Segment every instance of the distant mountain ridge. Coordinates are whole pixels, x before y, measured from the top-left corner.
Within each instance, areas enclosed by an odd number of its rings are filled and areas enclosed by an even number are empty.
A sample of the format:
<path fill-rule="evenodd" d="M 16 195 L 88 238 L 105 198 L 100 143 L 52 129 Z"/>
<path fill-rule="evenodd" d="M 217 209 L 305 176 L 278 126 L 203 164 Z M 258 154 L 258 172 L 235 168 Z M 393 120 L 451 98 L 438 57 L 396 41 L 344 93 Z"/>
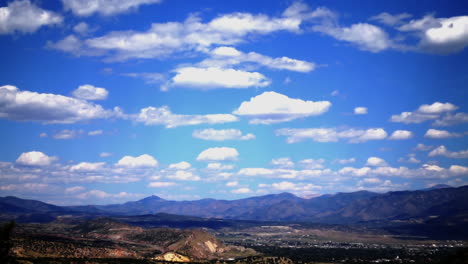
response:
<path fill-rule="evenodd" d="M 237 220 L 272 221 L 305 222 L 335 224 L 342 224 L 383 221 L 403 221 L 416 218 L 425 220 L 438 218 L 453 221 L 462 221 L 466 220 L 463 216 L 468 215 L 468 185 L 456 188 L 448 186 L 435 186 L 428 189 L 412 191 L 401 191 L 382 193 L 363 191 L 325 195 L 308 199 L 301 198 L 289 193 L 273 194 L 236 200 L 226 200 L 206 199 L 191 201 L 169 201 L 156 196 L 150 196 L 137 201 L 127 202 L 122 204 L 79 206 L 57 206 L 31 200 L 24 200 L 13 197 L 0 198 L 0 207 L 2 215 L 45 214 L 59 215 L 64 213 L 124 216 L 132 216 L 162 213 L 207 218 L 217 218 Z"/>

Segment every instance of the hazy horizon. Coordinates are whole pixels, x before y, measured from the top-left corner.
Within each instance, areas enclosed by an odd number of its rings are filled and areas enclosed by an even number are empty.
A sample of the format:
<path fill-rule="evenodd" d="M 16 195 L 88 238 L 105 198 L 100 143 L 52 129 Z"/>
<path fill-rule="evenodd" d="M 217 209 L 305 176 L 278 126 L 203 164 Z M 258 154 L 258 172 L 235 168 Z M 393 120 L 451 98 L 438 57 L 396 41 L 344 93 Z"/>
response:
<path fill-rule="evenodd" d="M 16 0 L 0 3 L 0 52 L 3 62 L 0 67 L 0 196 L 14 196 L 61 205 L 107 204 L 138 200 L 153 194 L 169 200 L 194 200 L 210 198 L 231 200 L 276 193 L 289 192 L 301 197 L 364 190 L 379 192 L 422 189 L 437 184 L 456 186 L 468 185 L 468 66 L 468 6 L 464 1 L 440 2 L 397 1 L 387 2 L 363 1 L 358 5 L 349 2 L 309 1 L 237 1 L 233 2 L 165 0 L 128 1 L 121 5 L 99 4 L 88 6 L 72 0 L 42 1 Z"/>

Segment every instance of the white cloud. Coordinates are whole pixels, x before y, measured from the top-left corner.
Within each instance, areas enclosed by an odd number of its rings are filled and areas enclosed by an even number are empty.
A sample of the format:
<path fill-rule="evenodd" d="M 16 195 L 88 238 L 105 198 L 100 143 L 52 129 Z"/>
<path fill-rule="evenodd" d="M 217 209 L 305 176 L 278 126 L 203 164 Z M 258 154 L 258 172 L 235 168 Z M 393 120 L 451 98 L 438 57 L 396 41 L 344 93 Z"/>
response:
<path fill-rule="evenodd" d="M 199 181 L 200 179 L 200 177 L 192 172 L 193 171 L 181 170 L 176 170 L 178 171 L 173 172 L 166 176 L 168 178 L 173 180 L 186 181 Z"/>
<path fill-rule="evenodd" d="M 395 122 L 399 122 L 408 124 L 409 123 L 421 123 L 429 120 L 433 120 L 439 118 L 442 114 L 456 110 L 458 107 L 450 103 L 444 103 L 436 102 L 430 105 L 425 104 L 420 106 L 418 109 L 412 112 L 403 112 L 398 115 L 392 115 L 389 121 Z"/>
<path fill-rule="evenodd" d="M 381 128 L 373 128 L 365 130 L 351 129 L 339 130 L 335 128 L 307 128 L 301 129 L 288 128 L 284 128 L 276 130 L 276 136 L 287 136 L 287 143 L 295 143 L 310 139 L 316 142 L 337 142 L 341 139 L 347 139 L 349 143 L 360 143 L 372 140 L 381 140 L 386 138 L 387 134 L 385 130 Z"/>
<path fill-rule="evenodd" d="M 227 182 L 226 185 L 228 187 L 233 187 L 238 186 L 238 182 L 236 181 L 230 181 L 232 182 Z"/>
<path fill-rule="evenodd" d="M 91 28 L 88 24 L 84 22 L 80 22 L 73 27 L 73 31 L 83 36 L 87 35 L 92 32 L 96 30 L 96 28 Z"/>
<path fill-rule="evenodd" d="M 234 167 L 235 166 L 231 164 L 213 163 L 209 163 L 206 168 L 209 170 L 214 170 L 218 171 L 225 170 L 232 170 Z"/>
<path fill-rule="evenodd" d="M 0 34 L 9 34 L 17 32 L 30 33 L 37 31 L 40 27 L 49 25 L 60 24 L 63 20 L 62 16 L 51 11 L 49 11 L 39 8 L 28 0 L 17 0 L 9 3 L 4 7 L 0 7 Z"/>
<path fill-rule="evenodd" d="M 5 118 L 20 121 L 36 121 L 46 123 L 73 123 L 86 120 L 108 118 L 121 114 L 120 109 L 116 108 L 113 110 L 105 110 L 102 106 L 82 100 L 60 95 L 23 91 L 14 86 L 7 85 L 0 87 L 0 118 Z"/>
<path fill-rule="evenodd" d="M 16 163 L 23 165 L 30 166 L 48 166 L 52 164 L 58 158 L 50 156 L 38 151 L 32 151 L 30 152 L 25 152 L 23 153 L 17 158 Z"/>
<path fill-rule="evenodd" d="M 248 188 L 241 188 L 233 190 L 232 189 L 231 193 L 238 194 L 242 194 L 251 193 L 252 191 Z"/>
<path fill-rule="evenodd" d="M 198 161 L 218 161 L 233 160 L 237 160 L 237 159 L 239 155 L 238 151 L 234 148 L 224 147 L 215 147 L 213 148 L 209 148 L 203 151 L 198 155 L 197 160 Z"/>
<path fill-rule="evenodd" d="M 255 97 L 253 97 L 248 101 L 242 102 L 238 109 L 233 112 L 233 114 L 249 117 L 251 124 L 270 124 L 291 121 L 295 119 L 307 117 L 309 116 L 320 115 L 328 111 L 331 105 L 330 101 L 306 101 L 299 99 L 294 99 L 279 93 L 269 91 L 271 92 L 265 92 Z"/>
<path fill-rule="evenodd" d="M 132 193 L 122 192 L 114 194 L 105 192 L 106 191 L 98 190 L 90 190 L 90 191 L 76 195 L 77 198 L 82 199 L 91 199 L 95 198 L 102 199 L 115 198 L 119 199 L 124 198 L 137 198 L 143 196 L 140 194 L 136 194 Z"/>
<path fill-rule="evenodd" d="M 200 67 L 183 67 L 175 70 L 176 74 L 171 80 L 168 87 L 174 86 L 178 86 L 194 88 L 206 90 L 221 88 L 227 88 L 240 89 L 252 87 L 263 87 L 267 86 L 272 82 L 259 72 L 249 72 L 241 70 L 237 70 L 229 68 L 209 67 L 204 68 Z"/>
<path fill-rule="evenodd" d="M 461 137 L 464 135 L 460 133 L 455 133 L 444 130 L 432 129 L 428 129 L 425 134 L 424 137 L 429 138 L 436 139 L 453 138 L 457 137 Z"/>
<path fill-rule="evenodd" d="M 366 166 L 376 166 L 378 167 L 387 166 L 387 163 L 383 159 L 376 157 L 369 157 L 367 161 Z"/>
<path fill-rule="evenodd" d="M 147 154 L 144 154 L 136 157 L 130 156 L 125 156 L 118 161 L 117 166 L 125 167 L 130 168 L 136 168 L 153 167 L 157 167 L 158 165 L 158 161 L 153 157 Z"/>
<path fill-rule="evenodd" d="M 255 52 L 244 53 L 232 47 L 222 46 L 211 50 L 209 54 L 211 57 L 202 61 L 199 65 L 207 67 L 215 65 L 219 67 L 223 67 L 245 63 L 253 63 L 270 68 L 274 69 L 295 71 L 298 72 L 309 72 L 314 70 L 317 66 L 313 63 L 285 57 L 272 58 Z"/>
<path fill-rule="evenodd" d="M 238 173 L 239 175 L 252 176 L 271 175 L 275 173 L 275 171 L 270 169 L 262 168 L 242 168 Z"/>
<path fill-rule="evenodd" d="M 420 163 L 421 161 L 417 159 L 415 154 L 412 153 L 407 155 L 408 157 L 407 159 L 403 158 L 401 158 L 397 161 L 400 162 L 413 163 L 417 164 L 415 163 Z"/>
<path fill-rule="evenodd" d="M 305 159 L 300 161 L 299 160 L 299 165 L 304 168 L 311 170 L 316 169 L 320 169 L 324 168 L 325 159 Z"/>
<path fill-rule="evenodd" d="M 70 171 L 75 172 L 75 171 L 82 172 L 92 172 L 101 170 L 102 168 L 105 164 L 105 162 L 89 163 L 91 162 L 81 162 L 81 163 L 74 165 L 70 167 Z"/>
<path fill-rule="evenodd" d="M 106 158 L 104 157 L 109 157 L 113 155 L 113 153 L 107 152 L 102 152 L 98 155 L 101 157 Z"/>
<path fill-rule="evenodd" d="M 464 158 L 468 158 L 468 150 L 463 150 L 456 152 L 449 151 L 444 145 L 442 145 L 429 152 L 428 156 L 432 157 L 437 156 L 444 156 L 448 158 L 457 158 L 455 159 Z"/>
<path fill-rule="evenodd" d="M 393 132 L 389 138 L 389 139 L 394 140 L 404 140 L 409 139 L 413 137 L 413 133 L 411 131 L 405 130 L 397 130 Z"/>
<path fill-rule="evenodd" d="M 408 23 L 399 27 L 399 30 L 404 31 L 414 31 L 418 32 L 421 38 L 418 47 L 422 51 L 439 54 L 448 54 L 462 51 L 468 44 L 468 16 L 461 16 L 446 18 L 435 18 L 431 15 L 429 15 L 417 20 L 412 20 Z"/>
<path fill-rule="evenodd" d="M 467 175 L 468 173 L 468 167 L 456 165 L 451 165 L 449 169 L 449 171 L 457 175 Z"/>
<path fill-rule="evenodd" d="M 157 188 L 161 188 L 168 187 L 176 185 L 176 183 L 172 182 L 150 182 L 148 185 L 148 187 Z"/>
<path fill-rule="evenodd" d="M 434 126 L 450 126 L 464 123 L 468 123 L 468 113 L 464 113 L 460 112 L 458 113 L 452 114 L 448 113 L 444 115 L 433 123 Z"/>
<path fill-rule="evenodd" d="M 265 189 L 265 187 L 269 187 L 274 190 L 277 191 L 300 192 L 301 193 L 307 191 L 309 191 L 315 189 L 321 189 L 322 187 L 313 184 L 299 183 L 295 183 L 286 181 L 282 181 L 282 182 L 273 183 L 270 185 L 263 186 Z"/>
<path fill-rule="evenodd" d="M 421 143 L 418 143 L 416 147 L 413 149 L 416 151 L 426 151 L 431 150 L 434 146 L 429 145 L 425 145 Z"/>
<path fill-rule="evenodd" d="M 98 50 L 106 54 L 114 60 L 125 60 L 133 58 L 163 58 L 175 52 L 205 51 L 213 45 L 232 45 L 247 41 L 249 36 L 263 35 L 278 31 L 300 32 L 301 18 L 284 16 L 278 17 L 272 17 L 262 14 L 255 15 L 247 13 L 232 13 L 219 16 L 210 21 L 205 23 L 197 15 L 192 15 L 182 22 L 153 23 L 148 31 L 114 31 L 103 36 L 84 40 L 84 49 L 91 50 Z M 79 50 L 67 50 L 73 53 Z"/>
<path fill-rule="evenodd" d="M 368 111 L 367 107 L 358 107 L 354 108 L 354 114 L 359 115 L 363 115 L 368 113 Z"/>
<path fill-rule="evenodd" d="M 163 106 L 159 108 L 153 107 L 152 106 L 141 109 L 140 113 L 135 117 L 136 122 L 141 122 L 147 125 L 163 125 L 167 128 L 172 128 L 180 126 L 192 125 L 207 124 L 218 124 L 222 123 L 235 122 L 239 119 L 233 115 L 229 114 L 218 114 L 196 115 L 189 115 L 173 114 L 167 106 Z"/>
<path fill-rule="evenodd" d="M 74 130 L 64 129 L 52 135 L 52 138 L 57 139 L 71 139 L 75 138 L 84 133 L 84 131 L 82 130 Z"/>
<path fill-rule="evenodd" d="M 101 135 L 103 134 L 103 130 L 93 130 L 95 131 L 89 131 L 88 134 L 87 132 L 88 136 L 96 136 Z"/>
<path fill-rule="evenodd" d="M 407 13 L 402 13 L 393 15 L 386 12 L 384 12 L 370 18 L 370 20 L 378 21 L 380 23 L 390 26 L 394 26 L 403 24 L 405 20 L 412 17 L 412 15 Z"/>
<path fill-rule="evenodd" d="M 211 129 L 195 130 L 192 134 L 193 137 L 205 140 L 221 141 L 230 140 L 248 140 L 255 139 L 255 135 L 254 135 L 250 133 L 246 134 L 242 134 L 241 130 L 235 129 L 224 129 L 218 130 L 210 128 Z"/>
<path fill-rule="evenodd" d="M 359 24 L 354 24 L 349 27 L 341 27 L 328 25 L 318 25 L 313 27 L 313 30 L 319 32 L 329 35 L 339 40 L 346 41 L 355 44 L 359 49 L 372 52 L 379 52 L 388 49 L 392 46 L 392 43 L 385 31 L 378 27 L 367 23 L 357 23 Z"/>
<path fill-rule="evenodd" d="M 108 91 L 105 88 L 97 87 L 87 84 L 86 85 L 82 85 L 72 92 L 73 96 L 80 99 L 89 100 L 102 100 L 106 99 L 108 95 Z"/>
<path fill-rule="evenodd" d="M 70 187 L 66 188 L 64 192 L 67 194 L 70 194 L 82 192 L 85 190 L 87 190 L 82 186 L 72 186 L 74 187 Z"/>
<path fill-rule="evenodd" d="M 104 16 L 109 16 L 117 14 L 122 13 L 128 12 L 132 10 L 136 10 L 140 5 L 160 3 L 162 0 L 62 0 L 64 6 L 66 10 L 71 10 L 75 15 L 80 16 L 89 16 L 97 13 Z"/>
<path fill-rule="evenodd" d="M 294 167 L 294 162 L 289 158 L 276 158 L 278 159 L 273 159 L 271 162 L 272 165 L 276 167 L 283 168 L 290 168 Z"/>
<path fill-rule="evenodd" d="M 356 162 L 356 158 L 350 158 L 348 159 L 339 159 L 335 161 L 336 163 L 344 165 L 345 164 L 347 164 Z"/>
<path fill-rule="evenodd" d="M 169 169 L 174 169 L 185 170 L 191 168 L 191 164 L 187 162 L 183 161 L 182 162 L 171 164 L 169 165 Z"/>

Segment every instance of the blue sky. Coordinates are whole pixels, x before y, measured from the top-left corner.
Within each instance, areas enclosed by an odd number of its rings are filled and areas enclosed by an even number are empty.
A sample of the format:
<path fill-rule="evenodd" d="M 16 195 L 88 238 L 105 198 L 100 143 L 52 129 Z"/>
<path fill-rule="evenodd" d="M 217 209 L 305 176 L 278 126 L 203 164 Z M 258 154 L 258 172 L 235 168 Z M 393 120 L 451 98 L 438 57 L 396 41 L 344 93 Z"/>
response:
<path fill-rule="evenodd" d="M 287 191 L 306 198 L 325 193 L 346 192 L 364 189 L 380 192 L 425 188 L 439 182 L 456 186 L 468 184 L 468 110 L 467 100 L 468 66 L 468 9 L 465 1 L 426 1 L 422 7 L 419 1 L 363 1 L 358 5 L 350 1 L 248 1 L 106 0 L 1 1 L 0 10 L 0 130 L 0 196 L 13 195 L 60 204 L 100 204 L 129 201 L 155 194 L 167 199 L 186 200 L 205 198 L 233 199 Z"/>

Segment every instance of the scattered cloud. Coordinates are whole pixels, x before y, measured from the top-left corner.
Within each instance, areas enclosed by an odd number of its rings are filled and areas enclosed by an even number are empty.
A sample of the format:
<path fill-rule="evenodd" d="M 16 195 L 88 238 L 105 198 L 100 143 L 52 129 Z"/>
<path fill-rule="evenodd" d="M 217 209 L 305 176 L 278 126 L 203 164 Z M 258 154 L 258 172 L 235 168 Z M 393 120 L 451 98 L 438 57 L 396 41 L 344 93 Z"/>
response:
<path fill-rule="evenodd" d="M 237 160 L 239 155 L 238 151 L 234 148 L 224 147 L 216 147 L 212 148 L 209 148 L 201 152 L 198 156 L 196 160 L 199 161 L 226 161 L 230 160 L 233 161 Z"/>
<path fill-rule="evenodd" d="M 434 146 L 429 145 L 425 145 L 421 143 L 418 143 L 416 147 L 413 149 L 416 151 L 428 151 L 434 148 Z"/>
<path fill-rule="evenodd" d="M 54 12 L 42 9 L 29 1 L 30 0 L 16 0 L 8 3 L 6 7 L 0 7 L 0 34 L 12 34 L 16 32 L 27 33 L 31 33 L 36 31 L 43 26 L 47 26 L 51 25 L 60 24 L 63 20 L 62 16 Z"/>
<path fill-rule="evenodd" d="M 305 159 L 298 162 L 300 166 L 306 169 L 310 170 L 319 169 L 323 169 L 324 167 L 325 160 L 323 159 Z"/>
<path fill-rule="evenodd" d="M 25 152 L 23 153 L 17 158 L 16 163 L 21 165 L 30 166 L 48 166 L 52 164 L 53 162 L 57 160 L 57 158 L 55 157 L 49 156 L 39 151 L 32 151 L 30 152 Z"/>
<path fill-rule="evenodd" d="M 107 152 L 102 152 L 98 155 L 101 157 L 106 158 L 104 157 L 109 157 L 113 155 L 113 153 Z"/>
<path fill-rule="evenodd" d="M 364 115 L 368 113 L 368 111 L 367 107 L 358 107 L 354 108 L 354 114 L 359 115 Z"/>
<path fill-rule="evenodd" d="M 182 162 L 171 164 L 169 165 L 169 169 L 174 169 L 185 170 L 191 168 L 191 164 L 187 162 L 183 161 Z"/>
<path fill-rule="evenodd" d="M 176 183 L 172 182 L 150 182 L 148 185 L 148 187 L 155 188 L 161 188 L 168 187 L 176 185 Z"/>
<path fill-rule="evenodd" d="M 159 0 L 62 0 L 65 10 L 71 10 L 74 15 L 81 16 L 89 16 L 94 14 L 98 14 L 104 16 L 110 16 L 122 13 L 125 13 L 133 10 L 137 10 L 140 5 L 154 4 L 162 2 Z"/>
<path fill-rule="evenodd" d="M 370 166 L 377 167 L 387 166 L 388 165 L 385 160 L 382 159 L 378 157 L 369 157 L 366 163 L 366 166 Z"/>
<path fill-rule="evenodd" d="M 19 121 L 35 121 L 48 124 L 57 123 L 73 123 L 86 120 L 110 118 L 121 114 L 121 110 L 117 107 L 112 110 L 106 110 L 101 106 L 84 100 L 53 94 L 40 93 L 20 90 L 16 86 L 7 85 L 0 87 L 0 118 L 4 118 Z"/>
<path fill-rule="evenodd" d="M 444 130 L 432 129 L 428 129 L 425 134 L 424 137 L 428 138 L 437 139 L 454 138 L 459 137 L 463 137 L 464 135 L 465 134 L 451 132 Z"/>
<path fill-rule="evenodd" d="M 236 109 L 232 114 L 248 117 L 251 124 L 270 124 L 291 121 L 300 118 L 317 115 L 320 115 L 328 111 L 331 106 L 330 101 L 306 101 L 299 99 L 294 99 L 279 93 L 270 91 L 251 98 L 250 101 L 246 101 L 242 102 L 238 109 Z"/>
<path fill-rule="evenodd" d="M 139 114 L 134 117 L 135 121 L 144 123 L 146 125 L 163 125 L 167 128 L 172 128 L 180 126 L 192 125 L 207 124 L 218 124 L 238 121 L 238 118 L 236 116 L 229 114 L 218 114 L 196 115 L 187 115 L 175 114 L 171 112 L 168 106 L 163 106 L 158 108 L 150 106 L 142 109 Z"/>
<path fill-rule="evenodd" d="M 335 25 L 329 24 L 317 25 L 312 27 L 313 31 L 320 32 L 333 37 L 338 40 L 349 42 L 357 46 L 359 49 L 376 53 L 390 48 L 392 47 L 392 42 L 389 37 L 387 33 L 382 29 L 374 25 L 366 23 L 357 23 L 359 24 L 354 24 L 349 27 L 342 27 Z"/>
<path fill-rule="evenodd" d="M 459 16 L 447 18 L 436 18 L 432 15 L 427 15 L 422 18 L 412 20 L 398 28 L 401 32 L 415 32 L 419 35 L 420 39 L 417 49 L 426 52 L 438 54 L 449 54 L 462 51 L 468 44 L 468 16 Z"/>
<path fill-rule="evenodd" d="M 153 167 L 157 167 L 158 165 L 158 161 L 153 157 L 147 154 L 144 154 L 136 157 L 130 156 L 125 156 L 118 161 L 116 165 L 118 166 L 130 168 L 138 168 Z"/>
<path fill-rule="evenodd" d="M 259 72 L 251 72 L 229 68 L 209 67 L 204 68 L 198 67 L 182 67 L 175 70 L 176 74 L 164 89 L 175 86 L 194 88 L 205 90 L 222 88 L 241 89 L 252 87 L 263 87 L 267 86 L 272 82 Z"/>
<path fill-rule="evenodd" d="M 281 158 L 273 159 L 270 163 L 274 166 L 280 168 L 293 168 L 295 165 L 293 161 L 289 158 L 285 157 L 286 158 Z"/>
<path fill-rule="evenodd" d="M 87 84 L 86 85 L 82 85 L 72 92 L 73 96 L 76 98 L 87 100 L 102 100 L 106 99 L 108 95 L 108 91 L 105 88 L 97 87 Z"/>
<path fill-rule="evenodd" d="M 96 30 L 95 28 L 91 28 L 88 24 L 84 22 L 80 22 L 73 27 L 73 31 L 80 35 L 85 36 Z"/>
<path fill-rule="evenodd" d="M 369 20 L 374 21 L 376 21 L 382 24 L 389 26 L 397 26 L 402 24 L 406 22 L 405 20 L 406 20 L 412 17 L 412 15 L 408 13 L 402 13 L 393 15 L 386 12 L 384 12 L 370 18 Z"/>
<path fill-rule="evenodd" d="M 425 104 L 420 106 L 418 109 L 412 112 L 403 112 L 398 115 L 392 115 L 390 119 L 391 122 L 397 122 L 409 124 L 410 123 L 422 123 L 429 120 L 434 120 L 439 118 L 442 114 L 450 112 L 459 108 L 451 103 L 444 103 L 436 102 L 430 105 Z"/>
<path fill-rule="evenodd" d="M 397 130 L 393 132 L 389 138 L 389 139 L 394 140 L 404 140 L 409 139 L 413 137 L 413 133 L 411 131 L 405 130 Z"/>
<path fill-rule="evenodd" d="M 103 130 L 93 130 L 95 131 L 89 131 L 88 134 L 87 132 L 88 136 L 96 136 L 101 135 L 103 134 Z"/>
<path fill-rule="evenodd" d="M 206 140 L 218 141 L 233 140 L 248 140 L 255 139 L 255 135 L 250 133 L 246 134 L 243 134 L 240 130 L 236 129 L 224 129 L 218 130 L 210 128 L 209 129 L 197 130 L 196 130 L 191 134 L 195 138 Z"/>
<path fill-rule="evenodd" d="M 245 194 L 253 192 L 248 188 L 244 188 L 246 187 L 237 189 L 231 191 L 231 193 L 238 194 Z"/>
<path fill-rule="evenodd" d="M 70 167 L 70 171 L 75 172 L 75 171 L 82 172 L 93 172 L 101 170 L 105 164 L 105 162 L 98 162 L 94 163 L 86 162 L 83 162 L 79 163 Z"/>
<path fill-rule="evenodd" d="M 347 139 L 349 143 L 360 143 L 373 140 L 381 140 L 387 138 L 387 133 L 384 129 L 380 128 L 373 128 L 365 130 L 359 129 L 348 129 L 326 128 L 306 128 L 302 129 L 290 128 L 284 128 L 276 130 L 276 136 L 287 136 L 287 143 L 295 143 L 310 139 L 316 142 L 337 142 L 341 139 Z"/>
<path fill-rule="evenodd" d="M 468 158 L 468 150 L 463 150 L 454 152 L 450 151 L 443 145 L 442 145 L 429 152 L 428 156 L 431 157 L 440 156 L 444 156 L 448 158 L 453 158 L 457 159 Z"/>
<path fill-rule="evenodd" d="M 199 65 L 207 67 L 215 65 L 218 67 L 224 67 L 246 63 L 252 63 L 273 69 L 294 71 L 299 72 L 311 72 L 318 66 L 313 63 L 285 57 L 274 58 L 254 52 L 244 53 L 233 47 L 222 46 L 209 51 L 210 58 L 203 60 Z"/>

